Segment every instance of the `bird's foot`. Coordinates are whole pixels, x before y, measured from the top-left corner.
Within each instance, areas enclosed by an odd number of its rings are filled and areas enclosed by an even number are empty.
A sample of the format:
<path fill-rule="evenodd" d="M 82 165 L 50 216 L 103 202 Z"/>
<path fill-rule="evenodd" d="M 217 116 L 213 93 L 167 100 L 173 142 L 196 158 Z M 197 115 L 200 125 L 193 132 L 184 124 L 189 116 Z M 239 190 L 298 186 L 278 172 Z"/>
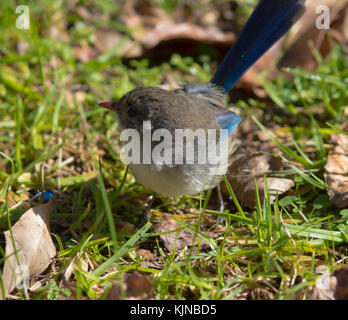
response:
<path fill-rule="evenodd" d="M 151 196 L 151 198 L 146 207 L 143 211 L 136 225 L 137 228 L 139 229 L 145 225 L 148 221 L 148 215 L 151 209 L 153 203 L 156 197 L 156 194 L 155 194 Z"/>

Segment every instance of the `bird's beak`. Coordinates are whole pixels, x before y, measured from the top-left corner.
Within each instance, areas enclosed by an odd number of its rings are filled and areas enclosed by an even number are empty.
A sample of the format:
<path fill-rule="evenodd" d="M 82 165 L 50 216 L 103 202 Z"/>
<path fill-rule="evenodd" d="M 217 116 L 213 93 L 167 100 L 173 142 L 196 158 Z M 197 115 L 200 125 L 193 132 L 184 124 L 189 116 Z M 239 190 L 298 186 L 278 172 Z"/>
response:
<path fill-rule="evenodd" d="M 116 111 L 115 108 L 117 103 L 112 101 L 101 101 L 103 102 L 99 102 L 98 105 L 104 108 L 111 109 L 109 110 Z"/>

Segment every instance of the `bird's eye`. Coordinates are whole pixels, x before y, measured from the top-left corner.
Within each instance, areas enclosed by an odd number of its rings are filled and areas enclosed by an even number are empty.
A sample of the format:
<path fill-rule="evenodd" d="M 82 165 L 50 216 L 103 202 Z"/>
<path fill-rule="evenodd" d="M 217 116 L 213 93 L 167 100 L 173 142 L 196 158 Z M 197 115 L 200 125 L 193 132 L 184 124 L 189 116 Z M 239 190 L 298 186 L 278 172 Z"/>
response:
<path fill-rule="evenodd" d="M 133 117 L 136 116 L 137 112 L 135 109 L 131 108 L 128 110 L 128 115 L 129 117 Z"/>

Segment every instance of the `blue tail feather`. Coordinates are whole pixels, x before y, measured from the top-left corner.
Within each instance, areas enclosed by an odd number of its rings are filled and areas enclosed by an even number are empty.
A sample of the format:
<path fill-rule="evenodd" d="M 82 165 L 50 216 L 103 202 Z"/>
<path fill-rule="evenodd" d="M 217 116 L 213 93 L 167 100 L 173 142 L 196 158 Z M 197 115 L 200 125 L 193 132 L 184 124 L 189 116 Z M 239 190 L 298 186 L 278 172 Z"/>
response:
<path fill-rule="evenodd" d="M 241 122 L 242 118 L 238 115 L 234 113 L 227 110 L 226 111 L 217 113 L 216 116 L 216 120 L 217 118 L 218 122 L 222 129 L 226 129 L 227 130 L 227 134 L 228 136 L 232 134 L 236 129 L 239 123 Z"/>
<path fill-rule="evenodd" d="M 284 35 L 299 18 L 305 10 L 304 4 L 305 0 L 260 0 L 260 1 L 235 43 L 231 48 L 212 79 L 211 82 L 223 88 L 227 92 L 232 88 L 248 68 L 252 65 L 276 42 Z"/>

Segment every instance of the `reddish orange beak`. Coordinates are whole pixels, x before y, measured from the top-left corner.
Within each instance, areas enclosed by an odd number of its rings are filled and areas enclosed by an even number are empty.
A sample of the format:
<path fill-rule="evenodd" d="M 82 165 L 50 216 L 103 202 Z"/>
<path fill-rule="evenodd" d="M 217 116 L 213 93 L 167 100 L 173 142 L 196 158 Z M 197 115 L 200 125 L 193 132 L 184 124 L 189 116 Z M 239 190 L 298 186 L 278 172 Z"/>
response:
<path fill-rule="evenodd" d="M 111 101 L 101 101 L 103 102 L 99 102 L 98 105 L 104 108 L 105 108 L 115 111 L 114 107 L 112 106 L 115 106 L 115 102 Z"/>

